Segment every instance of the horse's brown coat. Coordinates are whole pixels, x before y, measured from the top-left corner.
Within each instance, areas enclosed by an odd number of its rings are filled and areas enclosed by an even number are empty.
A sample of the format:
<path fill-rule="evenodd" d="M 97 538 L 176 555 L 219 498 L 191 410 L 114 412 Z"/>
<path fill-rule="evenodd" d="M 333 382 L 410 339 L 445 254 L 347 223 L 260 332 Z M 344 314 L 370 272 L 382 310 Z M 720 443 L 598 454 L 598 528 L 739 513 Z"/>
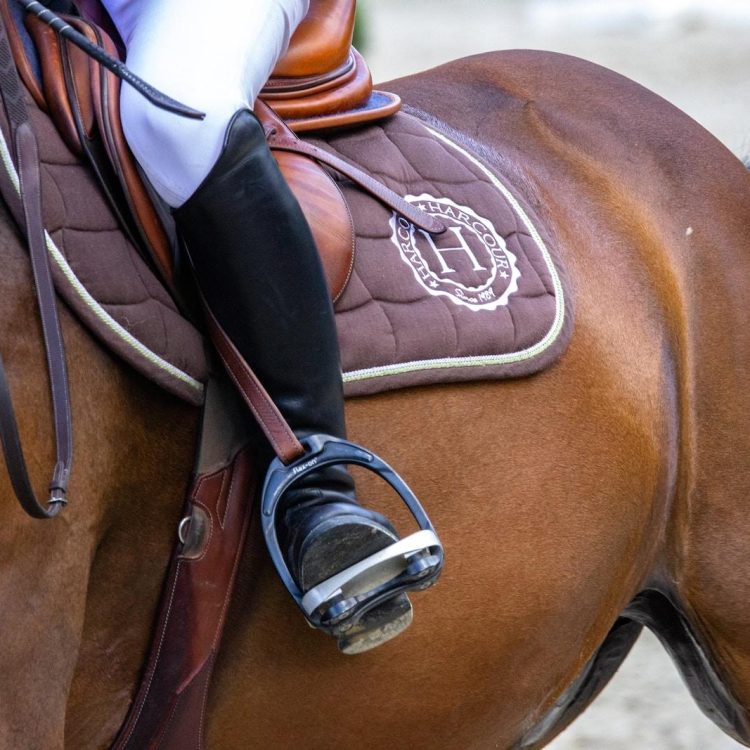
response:
<path fill-rule="evenodd" d="M 416 622 L 405 635 L 377 651 L 355 658 L 340 657 L 329 640 L 308 630 L 272 574 L 256 532 L 241 574 L 207 711 L 207 748 L 512 748 L 539 721 L 599 647 L 623 607 L 645 586 L 657 586 L 677 600 L 746 715 L 750 705 L 749 493 L 750 399 L 746 370 L 750 352 L 746 294 L 750 284 L 750 174 L 710 135 L 665 102 L 615 74 L 571 58 L 535 52 L 513 52 L 471 58 L 395 83 L 394 88 L 412 108 L 431 113 L 475 144 L 483 144 L 497 169 L 515 174 L 559 237 L 577 298 L 576 328 L 568 351 L 555 368 L 525 380 L 416 389 L 349 402 L 350 434 L 395 464 L 428 506 L 448 551 L 445 577 L 433 591 L 415 597 Z M 144 652 L 186 479 L 195 414 L 121 369 L 65 315 L 76 417 L 78 460 L 65 519 L 42 525 L 22 517 L 2 477 L 0 593 L 4 647 L 0 652 L 0 747 L 107 747 L 124 715 Z M 41 351 L 30 316 L 28 282 L 17 243 L 4 225 L 5 267 L 0 298 L 3 349 L 22 414 L 23 435 L 39 438 L 33 469 L 46 466 L 50 453 Z M 363 481 L 363 499 L 379 493 Z"/>

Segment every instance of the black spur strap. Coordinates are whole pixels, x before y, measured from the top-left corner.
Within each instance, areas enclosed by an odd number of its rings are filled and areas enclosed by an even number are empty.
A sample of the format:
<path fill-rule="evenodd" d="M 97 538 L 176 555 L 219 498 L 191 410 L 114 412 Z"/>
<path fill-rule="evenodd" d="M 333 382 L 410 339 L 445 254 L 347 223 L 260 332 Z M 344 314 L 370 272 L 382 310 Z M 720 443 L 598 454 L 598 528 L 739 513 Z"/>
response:
<path fill-rule="evenodd" d="M 73 450 L 69 390 L 62 336 L 57 313 L 55 293 L 50 271 L 41 206 L 41 180 L 37 140 L 30 124 L 23 90 L 12 55 L 5 25 L 0 18 L 0 95 L 9 126 L 19 179 L 17 186 L 3 174 L 0 180 L 0 193 L 26 235 L 42 327 L 51 390 L 55 429 L 56 459 L 47 507 L 40 503 L 31 485 L 23 454 L 15 415 L 4 366 L 0 357 L 0 439 L 13 489 L 23 509 L 33 517 L 42 519 L 55 517 L 65 503 Z"/>

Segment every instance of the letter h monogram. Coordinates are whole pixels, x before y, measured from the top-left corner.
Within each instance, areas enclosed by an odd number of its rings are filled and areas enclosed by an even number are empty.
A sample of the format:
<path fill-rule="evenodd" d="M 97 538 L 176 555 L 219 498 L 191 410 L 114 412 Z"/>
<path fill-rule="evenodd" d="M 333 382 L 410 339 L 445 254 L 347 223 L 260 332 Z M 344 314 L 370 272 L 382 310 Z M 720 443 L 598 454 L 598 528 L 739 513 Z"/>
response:
<path fill-rule="evenodd" d="M 431 246 L 441 265 L 441 276 L 450 273 L 457 272 L 447 264 L 443 256 L 445 253 L 458 251 L 462 251 L 470 258 L 472 265 L 474 271 L 488 270 L 480 265 L 475 255 L 463 236 L 460 226 L 453 226 L 448 228 L 456 237 L 460 244 L 457 246 L 439 248 L 429 233 L 423 230 L 418 230 L 427 240 Z"/>

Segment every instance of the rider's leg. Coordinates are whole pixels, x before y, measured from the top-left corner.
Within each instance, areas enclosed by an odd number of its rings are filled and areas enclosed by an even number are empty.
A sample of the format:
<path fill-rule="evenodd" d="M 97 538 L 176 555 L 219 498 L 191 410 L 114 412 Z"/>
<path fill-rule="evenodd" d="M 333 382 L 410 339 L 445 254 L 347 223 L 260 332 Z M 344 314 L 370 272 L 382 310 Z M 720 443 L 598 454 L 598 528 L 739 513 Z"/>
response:
<path fill-rule="evenodd" d="M 211 9 L 201 0 L 102 0 L 127 47 L 127 65 L 164 92 L 205 112 L 206 120 L 197 121 L 175 116 L 149 104 L 128 85 L 122 87 L 122 122 L 130 147 L 155 189 L 171 207 L 179 206 L 196 190 L 218 159 L 230 119 L 239 109 L 250 108 L 276 63 L 287 47 L 293 31 L 307 12 L 309 0 L 225 0 L 219 9 Z"/>
<path fill-rule="evenodd" d="M 264 82 L 306 8 L 306 0 L 236 0 L 216 18 L 201 14 L 205 7 L 192 0 L 104 0 L 128 47 L 128 64 L 134 71 L 168 94 L 208 113 L 207 121 L 198 124 L 160 111 L 123 86 L 123 123 L 131 147 L 159 193 L 172 206 L 208 305 L 260 378 L 295 431 L 301 435 L 321 432 L 344 437 L 342 386 L 332 307 L 314 241 L 301 211 L 267 147 L 261 126 L 247 109 Z M 396 534 L 385 518 L 356 506 L 352 479 L 342 467 L 330 467 L 310 475 L 304 484 L 286 494 L 282 536 L 290 568 L 303 591 L 393 542 Z M 412 612 L 404 594 L 369 612 L 359 629 L 339 643 L 354 652 L 381 643 L 407 626 Z M 119 5 L 129 11 L 118 17 Z"/>

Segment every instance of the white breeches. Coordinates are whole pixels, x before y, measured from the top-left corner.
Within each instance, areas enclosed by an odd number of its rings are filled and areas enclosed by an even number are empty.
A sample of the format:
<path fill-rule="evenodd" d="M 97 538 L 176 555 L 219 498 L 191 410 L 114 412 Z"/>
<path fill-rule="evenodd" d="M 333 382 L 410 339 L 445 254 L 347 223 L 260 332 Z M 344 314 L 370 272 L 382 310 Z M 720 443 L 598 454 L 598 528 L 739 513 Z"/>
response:
<path fill-rule="evenodd" d="M 279 59 L 286 51 L 291 35 L 307 12 L 310 0 L 222 0 L 219 6 L 207 7 L 205 0 L 102 0 L 127 47 L 127 64 L 135 73 L 166 94 L 208 115 L 204 121 L 193 121 L 158 109 L 126 84 L 122 85 L 121 104 L 124 132 L 132 151 L 156 190 L 169 205 L 177 207 L 186 201 L 207 175 L 220 154 L 227 125 L 235 111 L 251 106 Z"/>

